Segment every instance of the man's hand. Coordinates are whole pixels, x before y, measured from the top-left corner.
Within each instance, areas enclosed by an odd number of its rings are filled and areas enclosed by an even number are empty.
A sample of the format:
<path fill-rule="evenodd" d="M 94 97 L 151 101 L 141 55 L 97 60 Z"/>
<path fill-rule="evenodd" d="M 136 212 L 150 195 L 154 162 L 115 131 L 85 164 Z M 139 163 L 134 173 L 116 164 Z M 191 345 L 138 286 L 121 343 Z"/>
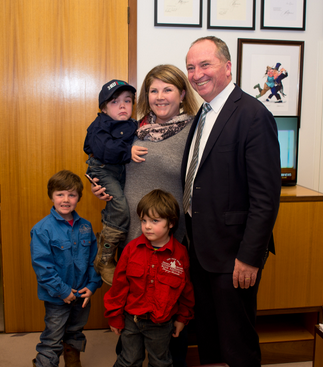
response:
<path fill-rule="evenodd" d="M 235 259 L 235 265 L 233 273 L 233 284 L 235 288 L 239 287 L 243 289 L 248 289 L 250 285 L 251 287 L 255 285 L 259 268 L 257 268 L 242 262 L 237 259 Z"/>

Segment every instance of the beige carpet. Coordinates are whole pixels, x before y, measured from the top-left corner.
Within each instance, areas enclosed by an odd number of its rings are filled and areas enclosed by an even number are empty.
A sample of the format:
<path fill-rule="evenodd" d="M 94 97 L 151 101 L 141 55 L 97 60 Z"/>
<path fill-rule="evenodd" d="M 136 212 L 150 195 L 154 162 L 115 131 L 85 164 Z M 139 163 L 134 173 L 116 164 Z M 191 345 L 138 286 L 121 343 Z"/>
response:
<path fill-rule="evenodd" d="M 32 365 L 31 361 L 36 355 L 35 347 L 39 340 L 40 333 L 12 334 L 8 334 L 0 333 L 0 367 L 31 367 Z M 87 345 L 85 353 L 81 353 L 81 357 L 82 367 L 112 367 L 116 359 L 115 348 L 118 337 L 112 332 L 104 330 L 85 330 L 85 334 L 87 338 Z M 266 367 L 274 366 L 277 367 L 312 367 L 312 362 L 305 362 L 303 363 L 297 363 L 273 365 L 266 365 Z M 147 366 L 147 361 L 145 361 L 143 367 Z M 61 366 L 65 365 L 62 361 Z"/>

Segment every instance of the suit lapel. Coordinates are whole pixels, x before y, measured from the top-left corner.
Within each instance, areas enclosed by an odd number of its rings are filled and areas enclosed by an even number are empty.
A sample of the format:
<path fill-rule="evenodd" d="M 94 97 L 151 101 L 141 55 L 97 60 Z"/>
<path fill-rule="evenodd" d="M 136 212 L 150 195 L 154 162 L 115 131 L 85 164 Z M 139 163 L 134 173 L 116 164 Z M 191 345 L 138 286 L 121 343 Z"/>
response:
<path fill-rule="evenodd" d="M 203 105 L 202 105 L 194 119 L 189 132 L 184 150 L 182 163 L 181 170 L 182 183 L 184 186 L 185 180 L 187 165 L 188 158 L 191 144 L 195 131 L 198 122 L 201 114 Z"/>
<path fill-rule="evenodd" d="M 237 107 L 236 101 L 241 98 L 241 89 L 236 86 L 235 88 L 229 96 L 222 109 L 212 129 L 209 137 L 206 144 L 198 169 L 202 166 L 212 149 L 216 143 L 223 129 L 227 123 Z"/>

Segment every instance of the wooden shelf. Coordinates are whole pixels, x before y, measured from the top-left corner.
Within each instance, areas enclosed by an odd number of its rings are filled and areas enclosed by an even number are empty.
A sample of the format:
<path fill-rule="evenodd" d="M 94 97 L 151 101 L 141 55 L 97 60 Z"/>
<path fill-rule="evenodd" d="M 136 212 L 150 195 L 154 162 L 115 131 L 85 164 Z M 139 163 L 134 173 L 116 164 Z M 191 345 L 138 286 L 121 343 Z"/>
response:
<path fill-rule="evenodd" d="M 281 202 L 296 201 L 323 201 L 323 194 L 313 190 L 297 185 L 295 186 L 290 186 L 282 187 L 280 200 Z"/>
<path fill-rule="evenodd" d="M 291 315 L 275 315 L 265 318 L 258 318 L 257 327 L 256 327 L 259 337 L 261 343 L 275 343 L 279 342 L 300 341 L 314 341 L 314 336 L 303 324 L 302 320 L 300 320 L 296 317 L 287 317 Z"/>
<path fill-rule="evenodd" d="M 262 356 L 262 364 L 290 363 L 294 362 L 309 361 L 313 360 L 314 336 L 314 330 L 313 325 L 318 318 L 319 312 L 310 312 L 308 313 L 292 313 L 290 314 L 284 313 L 280 315 L 277 314 L 265 316 L 261 316 L 257 318 L 257 330 L 259 337 L 260 345 Z"/>
<path fill-rule="evenodd" d="M 297 308 L 279 309 L 257 310 L 257 316 L 273 315 L 294 314 L 299 314 L 318 313 L 322 314 L 322 306 L 318 306 L 314 307 L 301 307 Z"/>

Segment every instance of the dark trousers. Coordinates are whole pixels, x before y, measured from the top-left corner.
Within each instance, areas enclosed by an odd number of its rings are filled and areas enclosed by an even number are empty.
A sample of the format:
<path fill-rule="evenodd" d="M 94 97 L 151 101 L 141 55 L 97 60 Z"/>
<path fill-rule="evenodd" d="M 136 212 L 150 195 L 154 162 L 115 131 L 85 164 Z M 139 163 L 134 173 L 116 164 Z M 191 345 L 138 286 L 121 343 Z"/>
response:
<path fill-rule="evenodd" d="M 145 320 L 139 319 L 135 321 L 134 316 L 127 313 L 125 313 L 125 326 L 121 333 L 122 349 L 113 367 L 137 367 L 141 366 L 145 358 L 145 348 L 148 352 L 149 366 L 154 367 L 173 367 L 172 359 L 169 349 L 169 345 L 173 328 L 173 320 L 159 324 L 154 323 L 150 320 Z"/>
<path fill-rule="evenodd" d="M 171 337 L 169 348 L 172 357 L 173 363 L 173 367 L 187 367 L 186 360 L 187 351 L 188 347 L 188 329 L 186 325 L 177 338 Z M 116 352 L 118 356 L 121 353 L 122 349 L 122 345 L 121 338 L 119 337 L 116 348 Z"/>
<path fill-rule="evenodd" d="M 233 286 L 232 274 L 211 273 L 203 269 L 196 256 L 194 249 L 194 245 L 191 241 L 190 248 L 190 261 L 191 279 L 194 287 L 195 297 L 195 310 L 196 330 L 199 355 L 201 364 L 222 363 L 226 363 L 231 367 L 261 367 L 261 356 L 259 344 L 259 339 L 255 329 L 257 302 L 257 293 L 261 275 L 261 269 L 259 269 L 256 285 L 247 289 L 235 289 Z"/>

